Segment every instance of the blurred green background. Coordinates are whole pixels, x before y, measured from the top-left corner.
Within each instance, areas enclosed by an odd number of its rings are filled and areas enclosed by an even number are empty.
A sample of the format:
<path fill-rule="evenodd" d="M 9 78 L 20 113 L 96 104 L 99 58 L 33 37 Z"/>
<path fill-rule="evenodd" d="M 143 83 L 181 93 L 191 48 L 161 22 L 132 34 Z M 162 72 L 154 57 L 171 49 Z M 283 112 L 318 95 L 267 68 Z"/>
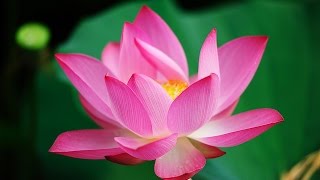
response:
<path fill-rule="evenodd" d="M 191 74 L 196 73 L 200 47 L 209 31 L 215 27 L 218 31 L 218 44 L 220 45 L 236 37 L 247 35 L 269 35 L 269 42 L 260 66 L 253 80 L 241 98 L 236 112 L 265 107 L 275 108 L 283 114 L 285 122 L 273 128 L 257 138 L 240 146 L 223 149 L 228 153 L 220 158 L 208 160 L 205 169 L 192 179 L 198 180 L 224 179 L 231 180 L 280 179 L 281 174 L 289 170 L 309 154 L 320 149 L 320 120 L 319 116 L 320 104 L 320 1 L 286 0 L 275 1 L 261 0 L 233 0 L 223 1 L 187 0 L 171 1 L 167 0 L 139 1 L 119 1 L 111 0 L 71 1 L 8 0 L 2 2 L 5 6 L 1 6 L 5 25 L 2 35 L 4 46 L 1 61 L 1 101 L 3 106 L 0 110 L 0 179 L 83 179 L 112 180 L 132 179 L 142 180 L 157 179 L 153 171 L 153 161 L 136 166 L 124 166 L 105 161 L 92 161 L 75 159 L 47 153 L 50 147 L 58 134 L 68 130 L 95 128 L 97 127 L 83 111 L 77 98 L 77 93 L 67 80 L 53 59 L 53 52 L 76 52 L 83 53 L 99 58 L 103 47 L 108 41 L 119 41 L 123 23 L 134 19 L 142 4 L 146 4 L 162 16 L 179 38 L 186 53 Z M 16 42 L 16 33 L 19 27 L 28 22 L 39 22 L 46 26 L 51 34 L 48 44 L 40 48 L 27 48 Z M 312 179 L 320 179 L 320 172 L 316 172 Z"/>

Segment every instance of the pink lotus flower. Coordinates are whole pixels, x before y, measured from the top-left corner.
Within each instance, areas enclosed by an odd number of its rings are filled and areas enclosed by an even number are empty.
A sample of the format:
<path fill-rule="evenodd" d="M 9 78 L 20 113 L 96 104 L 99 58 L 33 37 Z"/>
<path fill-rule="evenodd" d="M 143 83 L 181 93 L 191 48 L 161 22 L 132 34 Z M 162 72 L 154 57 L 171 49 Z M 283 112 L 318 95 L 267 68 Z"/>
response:
<path fill-rule="evenodd" d="M 88 56 L 80 54 L 55 54 L 58 62 L 70 80 L 80 93 L 80 99 L 84 108 L 92 118 L 103 129 L 69 131 L 59 135 L 49 151 L 55 153 L 76 158 L 89 159 L 106 159 L 117 163 L 132 165 L 155 159 L 155 174 L 163 179 L 188 179 L 205 167 L 206 159 L 219 157 L 226 153 L 217 147 L 229 147 L 241 144 L 257 136 L 283 120 L 282 116 L 275 110 L 266 108 L 253 110 L 235 115 L 231 115 L 237 104 L 239 98 L 250 82 L 258 66 L 267 42 L 267 36 L 254 36 L 242 37 L 229 42 L 217 49 L 215 29 L 210 32 L 201 49 L 199 61 L 199 70 L 197 76 L 189 78 L 186 58 L 183 50 L 177 38 L 165 22 L 155 13 L 147 7 L 143 7 L 133 23 L 125 23 L 120 44 L 115 42 L 109 43 L 102 52 L 102 62 Z"/>

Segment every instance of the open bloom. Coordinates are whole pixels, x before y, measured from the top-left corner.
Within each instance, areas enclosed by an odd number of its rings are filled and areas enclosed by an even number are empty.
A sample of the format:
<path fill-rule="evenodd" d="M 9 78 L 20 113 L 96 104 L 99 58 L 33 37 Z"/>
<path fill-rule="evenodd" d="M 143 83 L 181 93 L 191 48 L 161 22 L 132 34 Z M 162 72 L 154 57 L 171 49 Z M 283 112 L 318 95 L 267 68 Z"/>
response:
<path fill-rule="evenodd" d="M 198 172 L 204 167 L 207 158 L 215 158 L 226 154 L 218 147 L 229 147 L 238 145 L 255 137 L 283 120 L 282 116 L 275 110 L 266 108 L 253 110 L 235 115 L 231 115 L 237 104 L 239 98 L 251 80 L 258 66 L 267 42 L 267 37 L 261 36 L 242 37 L 229 42 L 217 49 L 215 28 L 210 32 L 203 45 L 200 54 L 198 75 L 189 78 L 186 58 L 183 50 L 175 35 L 164 21 L 155 13 L 147 7 L 143 7 L 133 23 L 124 23 L 121 43 L 111 42 L 104 48 L 102 55 L 102 61 L 80 54 L 55 54 L 58 62 L 70 80 L 80 93 L 80 99 L 84 108 L 92 118 L 102 129 L 70 131 L 60 134 L 49 151 L 55 153 L 76 158 L 91 159 L 105 159 L 122 164 L 136 164 L 150 160 L 155 160 L 155 174 L 163 179 L 188 179 Z"/>

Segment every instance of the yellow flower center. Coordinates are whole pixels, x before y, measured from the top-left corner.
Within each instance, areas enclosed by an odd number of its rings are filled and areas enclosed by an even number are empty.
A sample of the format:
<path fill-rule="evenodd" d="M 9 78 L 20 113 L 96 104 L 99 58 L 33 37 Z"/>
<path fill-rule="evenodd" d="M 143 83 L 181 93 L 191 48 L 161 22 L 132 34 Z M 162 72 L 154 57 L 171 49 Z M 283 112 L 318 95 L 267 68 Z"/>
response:
<path fill-rule="evenodd" d="M 188 86 L 189 85 L 185 82 L 180 80 L 169 80 L 169 81 L 163 84 L 162 85 L 162 86 L 166 91 L 171 98 L 174 99 L 182 93 Z"/>

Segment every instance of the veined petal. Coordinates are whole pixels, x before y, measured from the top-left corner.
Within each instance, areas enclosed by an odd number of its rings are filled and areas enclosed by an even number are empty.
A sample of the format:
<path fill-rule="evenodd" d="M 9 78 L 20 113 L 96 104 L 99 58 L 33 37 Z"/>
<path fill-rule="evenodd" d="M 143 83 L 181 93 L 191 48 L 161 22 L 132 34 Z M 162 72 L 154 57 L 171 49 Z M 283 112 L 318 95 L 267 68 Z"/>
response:
<path fill-rule="evenodd" d="M 152 129 L 152 125 L 148 114 L 144 108 L 142 104 L 131 89 L 127 85 L 116 79 L 108 76 L 105 77 L 107 90 L 106 91 L 110 99 L 110 108 L 113 113 L 114 117 L 123 125 L 135 133 L 143 137 L 150 136 L 153 134 Z"/>
<path fill-rule="evenodd" d="M 163 179 L 170 179 L 183 180 L 188 179 L 201 170 L 205 166 L 206 160 L 202 153 L 197 150 L 190 142 L 187 138 L 180 138 L 174 148 L 163 156 L 157 159 L 155 163 L 155 171 L 156 175 Z"/>
<path fill-rule="evenodd" d="M 120 48 L 120 44 L 117 42 L 110 42 L 104 47 L 101 58 L 103 64 L 108 67 L 109 70 L 117 77 L 119 77 L 119 73 L 121 73 L 119 70 L 119 64 Z"/>
<path fill-rule="evenodd" d="M 124 152 L 118 145 L 114 140 L 115 136 L 125 135 L 125 132 L 121 130 L 109 130 L 97 129 L 95 130 L 80 130 L 65 132 L 59 135 L 50 149 L 49 152 L 71 157 L 85 159 L 104 159 L 105 156 L 119 154 Z"/>
<path fill-rule="evenodd" d="M 106 89 L 105 85 L 104 80 L 105 75 L 108 74 L 112 75 L 111 71 L 99 61 L 91 57 L 81 54 L 56 54 L 55 56 L 65 73 L 72 83 L 83 97 L 98 111 L 104 114 L 109 114 L 108 100 L 106 94 Z"/>
<path fill-rule="evenodd" d="M 146 76 L 142 75 L 135 74 L 129 79 L 128 86 L 134 91 L 136 95 L 142 103 L 144 107 L 148 113 L 151 120 L 154 135 L 160 135 L 168 132 L 167 123 L 167 119 L 166 119 L 169 108 L 172 101 L 171 99 L 165 91 L 161 86 L 161 85 L 150 78 Z"/>
<path fill-rule="evenodd" d="M 140 159 L 147 160 L 153 160 L 162 156 L 169 151 L 175 146 L 177 138 L 177 134 L 173 134 L 171 135 L 161 139 L 145 139 L 141 138 L 121 137 L 116 137 L 115 140 L 120 146 L 123 150 L 132 156 Z"/>
<path fill-rule="evenodd" d="M 134 24 L 143 30 L 151 39 L 150 44 L 163 52 L 167 55 L 178 64 L 178 65 L 183 71 L 185 76 L 188 76 L 188 66 L 185 54 L 181 45 L 179 41 L 168 25 L 163 21 L 161 17 L 146 6 L 143 6 L 135 19 Z"/>
<path fill-rule="evenodd" d="M 263 108 L 249 111 L 232 116 L 228 118 L 220 119 L 211 121 L 190 135 L 188 136 L 199 141 L 206 144 L 219 147 L 229 147 L 238 145 L 243 143 L 259 135 L 264 132 L 268 129 L 284 120 L 280 113 L 275 110 L 271 109 L 267 109 Z"/>
<path fill-rule="evenodd" d="M 140 164 L 144 162 L 145 162 L 145 161 L 134 157 L 126 153 L 123 153 L 119 154 L 110 156 L 106 156 L 105 159 L 110 161 L 116 163 L 124 165 L 133 165 Z"/>
<path fill-rule="evenodd" d="M 250 36 L 246 37 L 241 37 L 237 39 L 231 41 L 227 43 L 218 49 L 220 69 L 220 73 L 221 91 L 217 113 L 223 110 L 239 98 L 250 82 L 254 75 L 256 71 L 261 59 L 268 40 L 267 36 Z"/>
<path fill-rule="evenodd" d="M 170 131 L 175 133 L 186 134 L 190 133 L 199 128 L 205 123 L 210 120 L 213 114 L 215 109 L 216 103 L 219 93 L 219 80 L 216 74 L 211 74 L 211 75 L 196 82 L 190 86 L 177 97 L 173 102 L 170 107 L 168 114 L 168 127 Z"/>
<path fill-rule="evenodd" d="M 193 139 L 189 139 L 189 140 L 195 148 L 201 152 L 204 156 L 204 157 L 208 159 L 212 158 L 216 158 L 224 155 L 225 153 L 225 152 L 214 146 L 212 146 L 205 144 L 202 143 Z"/>
<path fill-rule="evenodd" d="M 216 29 L 213 29 L 209 34 L 204 43 L 201 49 L 199 61 L 198 78 L 201 79 L 213 73 L 217 75 L 219 78 L 220 74 L 219 65 L 218 53 L 217 44 Z"/>
<path fill-rule="evenodd" d="M 134 39 L 137 38 L 141 39 L 147 42 L 149 42 L 150 41 L 147 35 L 140 29 L 136 26 L 132 24 L 128 23 L 125 23 L 123 29 L 121 40 L 120 49 L 119 70 L 121 72 L 121 76 L 122 76 L 121 80 L 126 83 L 130 78 L 132 74 L 137 73 L 145 74 L 146 75 L 150 77 L 155 78 L 156 76 L 156 72 L 153 66 L 148 63 L 144 58 L 136 47 L 135 44 Z"/>
<path fill-rule="evenodd" d="M 164 53 L 158 49 L 147 43 L 137 38 L 135 40 L 136 47 L 137 46 L 141 53 L 149 63 L 153 65 L 154 67 L 168 79 L 182 80 L 188 82 L 188 78 L 183 71 L 179 66 L 177 63 Z"/>
<path fill-rule="evenodd" d="M 84 97 L 80 95 L 80 101 L 82 105 L 87 113 L 97 124 L 105 129 L 113 129 L 117 127 L 119 128 L 123 128 L 122 127 L 118 122 L 113 119 L 115 119 L 112 114 L 111 110 L 109 108 L 104 112 L 100 112 L 91 105 Z"/>
<path fill-rule="evenodd" d="M 229 106 L 219 113 L 215 115 L 211 118 L 211 120 L 215 120 L 229 117 L 230 116 L 231 116 L 235 109 L 239 101 L 239 99 L 236 100 L 236 101 Z"/>

